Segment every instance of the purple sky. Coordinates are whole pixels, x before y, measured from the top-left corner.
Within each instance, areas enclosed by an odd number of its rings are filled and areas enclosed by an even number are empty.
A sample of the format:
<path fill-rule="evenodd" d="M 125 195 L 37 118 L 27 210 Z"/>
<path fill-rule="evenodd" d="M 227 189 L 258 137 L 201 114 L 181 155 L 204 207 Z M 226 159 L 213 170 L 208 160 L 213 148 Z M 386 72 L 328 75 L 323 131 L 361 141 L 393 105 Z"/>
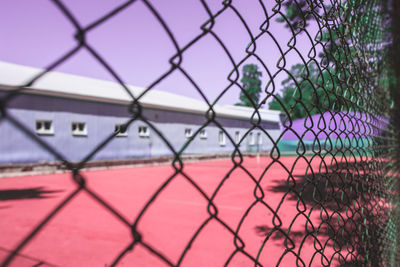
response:
<path fill-rule="evenodd" d="M 136 1 L 126 9 L 87 34 L 87 41 L 112 67 L 127 84 L 146 87 L 170 69 L 169 59 L 176 53 L 174 46 L 158 21 L 142 1 Z M 0 60 L 20 64 L 44 68 L 53 62 L 76 45 L 76 41 L 73 37 L 75 33 L 75 28 L 51 0 L 2 0 L 0 4 Z M 184 53 L 182 66 L 202 89 L 210 101 L 214 100 L 229 83 L 227 77 L 233 66 L 226 54 L 214 38 L 209 33 Z M 201 33 L 200 26 L 209 18 L 200 0 L 154 0 L 150 2 L 157 10 L 173 33 L 180 47 L 183 47 L 194 38 Z M 232 10 L 226 10 L 217 20 L 213 30 L 228 48 L 236 64 L 246 56 L 245 50 L 250 41 L 250 37 L 239 19 Z M 94 1 L 66 0 L 62 2 L 74 15 L 83 28 L 126 1 L 118 0 L 98 0 Z M 107 80 L 115 80 L 85 49 L 82 49 L 55 70 L 59 71 Z M 245 19 L 254 36 L 259 33 L 259 27 L 266 19 L 258 0 L 233 0 L 233 5 Z M 200 99 L 199 94 L 180 72 L 176 71 L 154 88 Z M 279 50 L 269 35 L 265 34 L 257 42 L 257 52 L 272 74 L 277 70 L 276 64 L 280 56 Z M 271 22 L 269 29 L 283 49 L 287 49 L 287 43 L 291 34 L 282 24 L 276 23 L 274 18 Z M 232 87 L 218 103 L 231 104 L 238 102 L 239 91 L 238 87 Z M 311 45 L 303 34 L 297 38 L 297 47 L 305 57 Z M 294 51 L 287 56 L 287 68 L 300 61 L 299 57 Z M 221 1 L 209 0 L 207 2 L 212 12 L 216 12 L 222 8 Z M 281 89 L 280 83 L 287 76 L 283 73 L 276 78 L 276 88 Z M 269 14 L 275 4 L 274 0 L 264 1 Z M 269 79 L 265 70 L 261 70 L 263 74 L 263 90 Z M 244 64 L 257 62 L 256 58 L 249 58 Z"/>

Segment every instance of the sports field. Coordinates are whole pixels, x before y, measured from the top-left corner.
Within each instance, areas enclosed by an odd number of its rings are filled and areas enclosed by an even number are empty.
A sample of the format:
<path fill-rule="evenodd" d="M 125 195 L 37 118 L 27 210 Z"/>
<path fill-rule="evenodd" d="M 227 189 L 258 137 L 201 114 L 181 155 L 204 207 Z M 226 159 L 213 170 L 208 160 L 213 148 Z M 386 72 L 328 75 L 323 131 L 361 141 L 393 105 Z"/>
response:
<path fill-rule="evenodd" d="M 137 230 L 141 235 L 143 243 L 138 243 L 118 260 L 117 266 L 169 266 L 147 248 L 162 254 L 172 265 L 191 266 L 224 266 L 229 259 L 228 266 L 255 266 L 251 258 L 257 259 L 265 266 L 275 266 L 281 257 L 280 266 L 310 266 L 322 266 L 321 259 L 325 265 L 332 254 L 331 244 L 317 244 L 311 234 L 307 237 L 305 229 L 311 229 L 310 223 L 306 223 L 307 216 L 317 228 L 320 222 L 320 207 L 310 213 L 310 204 L 298 202 L 293 194 L 284 189 L 289 176 L 283 166 L 290 168 L 295 179 L 305 174 L 308 165 L 305 159 L 298 160 L 294 157 L 285 157 L 271 165 L 271 158 L 264 157 L 258 158 L 244 158 L 243 166 L 259 183 L 261 189 L 257 189 L 256 184 L 242 168 L 235 168 L 223 183 L 224 177 L 235 167 L 231 159 L 185 163 L 182 174 L 175 175 L 148 207 L 137 222 Z M 78 187 L 69 173 L 8 178 L 0 178 L 0 263 L 4 261 L 55 208 L 67 199 L 66 204 L 47 222 L 21 247 L 9 266 L 110 266 L 132 242 L 132 230 L 121 218 L 133 224 L 147 203 L 157 191 L 176 171 L 171 165 L 166 165 L 91 171 L 83 172 L 87 188 L 118 212 L 120 219 L 84 189 L 71 196 Z M 208 207 L 209 202 L 188 179 L 189 178 L 211 199 L 218 186 L 222 184 L 212 201 L 216 208 Z M 311 166 L 317 170 L 321 160 L 311 160 Z M 284 234 L 290 226 L 289 239 L 285 240 Z M 263 193 L 265 204 L 255 199 L 257 195 L 260 200 Z M 326 259 L 322 259 L 318 249 L 322 249 Z M 237 233 L 244 245 L 237 239 L 232 231 Z M 318 235 L 318 241 L 323 241 L 325 237 Z M 296 262 L 298 255 L 304 262 Z M 262 175 L 268 166 L 266 174 Z M 194 238 L 193 244 L 188 244 Z"/>

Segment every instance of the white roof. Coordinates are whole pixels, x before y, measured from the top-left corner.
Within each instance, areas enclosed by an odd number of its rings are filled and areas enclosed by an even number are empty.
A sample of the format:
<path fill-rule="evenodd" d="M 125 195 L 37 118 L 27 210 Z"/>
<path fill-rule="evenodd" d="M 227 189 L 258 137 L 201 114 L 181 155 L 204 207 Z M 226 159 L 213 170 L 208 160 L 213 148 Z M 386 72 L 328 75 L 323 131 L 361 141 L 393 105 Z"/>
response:
<path fill-rule="evenodd" d="M 132 102 L 132 99 L 122 86 L 118 83 L 58 72 L 48 72 L 34 83 L 32 86 L 24 88 L 23 92 L 38 94 L 80 99 L 102 102 L 125 104 Z M 140 99 L 140 103 L 145 107 L 185 112 L 203 114 L 208 110 L 208 105 L 203 101 L 167 92 L 152 89 L 148 92 Z M 0 86 L 6 89 L 13 89 L 27 83 L 34 77 L 43 71 L 41 69 L 4 62 L 0 61 Z M 255 111 L 251 108 L 228 105 L 215 105 L 214 110 L 218 117 L 244 118 L 249 119 Z M 270 110 L 260 109 L 259 112 L 263 121 L 268 121 L 279 122 L 281 112 Z M 126 86 L 135 97 L 136 97 L 146 89 L 140 87 L 128 85 Z"/>

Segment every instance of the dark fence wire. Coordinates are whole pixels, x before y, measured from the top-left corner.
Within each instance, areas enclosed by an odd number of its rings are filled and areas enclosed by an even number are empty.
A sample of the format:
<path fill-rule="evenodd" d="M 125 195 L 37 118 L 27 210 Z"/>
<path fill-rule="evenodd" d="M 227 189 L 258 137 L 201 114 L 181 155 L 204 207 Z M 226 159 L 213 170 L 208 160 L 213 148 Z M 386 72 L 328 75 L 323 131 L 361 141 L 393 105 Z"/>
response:
<path fill-rule="evenodd" d="M 265 245 L 272 241 L 271 236 L 278 234 L 283 241 L 282 255 L 276 265 L 288 254 L 296 256 L 296 266 L 322 265 L 329 266 L 336 259 L 341 266 L 397 266 L 400 261 L 397 238 L 399 230 L 398 192 L 394 181 L 397 175 L 391 159 L 395 142 L 391 134 L 394 130 L 389 122 L 390 102 L 388 90 L 384 85 L 387 66 L 385 58 L 385 13 L 384 2 L 371 0 L 327 1 L 276 1 L 271 13 L 267 11 L 267 2 L 257 1 L 265 16 L 265 20 L 254 35 L 240 11 L 235 6 L 235 1 L 222 1 L 220 10 L 212 12 L 205 0 L 199 0 L 210 18 L 200 26 L 202 32 L 183 46 L 179 45 L 174 36 L 174 29 L 170 28 L 157 11 L 157 6 L 146 0 L 141 1 L 159 22 L 175 48 L 176 52 L 169 61 L 171 67 L 138 96 L 133 95 L 119 75 L 109 64 L 86 40 L 86 35 L 126 9 L 130 8 L 140 1 L 127 1 L 84 28 L 61 0 L 51 0 L 75 27 L 76 46 L 58 58 L 41 73 L 30 79 L 27 83 L 13 89 L 0 99 L 1 119 L 9 122 L 62 162 L 70 172 L 77 188 L 56 206 L 3 261 L 1 266 L 9 266 L 16 256 L 39 232 L 46 231 L 46 224 L 79 194 L 84 191 L 130 229 L 132 234 L 132 241 L 110 262 L 113 267 L 137 246 L 141 246 L 171 267 L 182 264 L 193 243 L 206 225 L 213 221 L 217 222 L 232 234 L 234 249 L 227 257 L 225 266 L 238 254 L 242 254 L 259 267 L 271 264 L 260 261 L 260 255 Z M 173 155 L 171 165 L 175 172 L 161 185 L 138 214 L 133 223 L 86 184 L 86 178 L 80 170 L 118 134 L 113 133 L 78 163 L 69 162 L 54 148 L 41 139 L 8 112 L 7 105 L 11 100 L 18 97 L 24 88 L 32 85 L 49 72 L 67 61 L 81 50 L 86 50 L 105 68 L 132 98 L 130 107 L 131 119 L 125 123 L 127 127 L 135 121 L 141 120 L 164 141 Z M 231 157 L 234 165 L 222 179 L 219 185 L 210 197 L 183 169 L 184 163 L 181 156 L 193 139 L 189 139 L 179 150 L 175 150 L 163 133 L 142 114 L 141 98 L 174 72 L 181 72 L 200 94 L 210 109 L 204 114 L 208 121 L 195 132 L 196 137 L 205 126 L 215 125 L 223 131 L 234 146 Z M 176 263 L 148 242 L 137 227 L 146 211 L 164 189 L 177 175 L 182 175 L 207 201 L 208 217 L 192 236 Z M 266 95 L 259 104 L 252 102 L 254 113 L 251 120 L 252 126 L 242 138 L 243 143 L 248 134 L 255 129 L 261 130 L 273 143 L 273 148 L 269 154 L 272 162 L 267 165 L 261 177 L 253 177 L 243 164 L 243 155 L 239 147 L 218 120 L 214 108 L 223 95 L 234 86 L 238 86 L 243 93 L 248 94 L 239 82 L 240 71 L 250 58 L 255 59 L 268 76 Z M 232 62 L 232 71 L 227 77 L 230 83 L 215 100 L 210 101 L 182 65 L 185 52 L 206 36 L 214 38 Z M 245 171 L 254 184 L 254 199 L 236 229 L 232 228 L 218 216 L 218 206 L 213 202 L 230 174 L 237 169 Z M 272 190 L 284 193 L 281 204 L 289 197 L 297 201 L 298 216 L 306 218 L 310 227 L 299 233 L 283 228 L 278 214 L 279 206 L 274 210 L 268 203 L 268 197 L 260 185 L 261 179 L 268 177 L 268 172 L 273 164 L 280 164 L 286 172 L 287 180 Z M 221 15 L 229 11 L 233 12 L 245 27 L 249 36 L 249 46 L 245 48 L 246 56 L 236 63 L 226 45 L 213 29 Z M 266 236 L 256 258 L 248 252 L 239 231 L 248 214 L 257 203 L 274 213 L 273 228 L 259 227 L 258 231 Z M 275 140 L 260 125 L 260 115 L 258 111 L 264 103 L 275 99 L 281 106 L 286 116 L 283 131 L 279 139 Z M 297 161 L 305 160 L 309 167 L 307 173 L 296 180 L 292 174 L 294 166 L 286 166 L 280 161 L 282 152 L 277 146 L 286 132 L 294 132 L 300 140 L 296 150 Z M 278 96 L 276 76 L 283 73 L 289 75 L 297 87 L 292 106 L 285 104 Z M 269 62 L 266 56 L 257 53 L 256 42 L 266 36 L 273 39 L 281 55 L 279 62 Z M 310 119 L 313 114 L 320 114 L 318 121 L 311 121 L 317 128 L 305 122 L 305 133 L 297 133 L 292 129 L 293 111 L 300 106 Z M 271 22 L 277 19 L 285 24 L 292 36 L 285 47 L 279 46 L 270 28 Z M 300 79 L 293 77 L 285 60 L 286 55 L 293 52 L 298 54 L 304 66 L 304 74 Z M 313 262 L 305 262 L 295 244 L 300 244 L 308 238 L 313 240 L 315 249 Z M 303 83 L 310 83 L 314 89 L 313 95 L 322 98 L 321 105 L 306 106 L 302 93 Z M 307 56 L 300 53 L 296 46 L 296 37 L 306 35 L 312 45 Z M 311 147 L 303 142 L 305 135 L 311 132 L 315 138 Z M 313 36 L 307 29 L 308 24 L 318 25 L 317 35 Z M 318 79 L 312 79 L 310 71 L 311 65 L 318 69 Z M 318 222 L 310 217 L 312 210 L 321 210 Z M 328 244 L 333 246 L 333 255 L 326 254 L 325 249 Z M 313 160 L 321 161 L 319 169 L 311 168 Z M 330 119 L 326 120 L 322 114 L 330 113 Z M 277 68 L 275 72 L 269 70 L 275 63 Z M 320 141 L 321 136 L 327 136 L 326 141 Z M 318 57 L 317 46 L 323 55 Z M 340 116 L 339 122 L 334 120 L 334 116 Z M 295 242 L 294 237 L 301 241 Z"/>

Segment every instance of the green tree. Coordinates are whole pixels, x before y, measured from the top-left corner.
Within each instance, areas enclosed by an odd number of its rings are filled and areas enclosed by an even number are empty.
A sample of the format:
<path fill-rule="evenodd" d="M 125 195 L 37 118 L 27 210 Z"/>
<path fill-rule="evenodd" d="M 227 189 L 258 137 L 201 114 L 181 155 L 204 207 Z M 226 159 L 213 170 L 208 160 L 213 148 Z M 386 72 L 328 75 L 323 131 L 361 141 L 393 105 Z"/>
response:
<path fill-rule="evenodd" d="M 291 118 L 295 119 L 331 110 L 356 110 L 360 108 L 361 102 L 368 95 L 369 100 L 374 98 L 370 95 L 376 93 L 377 84 L 370 84 L 380 79 L 375 80 L 371 77 L 382 77 L 377 71 L 377 65 L 383 62 L 382 58 L 385 52 L 375 49 L 375 43 L 385 43 L 387 31 L 376 26 L 372 27 L 368 25 L 380 25 L 376 18 L 384 18 L 384 13 L 379 2 L 371 2 L 366 3 L 358 0 L 350 0 L 345 2 L 340 10 L 336 10 L 329 5 L 315 6 L 312 1 L 300 0 L 288 0 L 283 4 L 286 13 L 276 21 L 283 23 L 295 33 L 300 34 L 305 30 L 310 21 L 320 17 L 322 11 L 325 18 L 330 18 L 340 15 L 344 20 L 329 27 L 321 27 L 316 38 L 323 46 L 323 51 L 319 54 L 320 64 L 312 60 L 304 64 L 297 64 L 288 71 L 288 77 L 282 83 L 283 87 L 282 96 L 278 95 L 269 105 L 270 109 L 288 111 Z M 360 78 L 360 70 L 369 80 Z M 368 15 L 362 15 L 361 10 L 368 10 Z M 367 63 L 365 58 L 375 58 Z"/>
<path fill-rule="evenodd" d="M 252 107 L 258 104 L 261 90 L 261 82 L 260 78 L 263 74 L 258 70 L 258 66 L 254 64 L 248 64 L 243 66 L 242 72 L 242 76 L 241 81 L 243 90 L 240 94 L 240 102 L 235 105 L 242 106 L 247 106 Z"/>
<path fill-rule="evenodd" d="M 336 78 L 332 80 L 328 72 L 321 72 L 318 68 L 314 61 L 306 66 L 299 64 L 294 65 L 289 72 L 291 74 L 282 83 L 284 89 L 281 96 L 278 94 L 274 100 L 270 102 L 269 107 L 270 109 L 284 111 L 284 107 L 288 111 L 292 119 L 296 119 L 323 112 L 327 110 L 338 109 L 343 106 L 338 104 L 340 100 L 335 91 L 339 82 Z"/>

